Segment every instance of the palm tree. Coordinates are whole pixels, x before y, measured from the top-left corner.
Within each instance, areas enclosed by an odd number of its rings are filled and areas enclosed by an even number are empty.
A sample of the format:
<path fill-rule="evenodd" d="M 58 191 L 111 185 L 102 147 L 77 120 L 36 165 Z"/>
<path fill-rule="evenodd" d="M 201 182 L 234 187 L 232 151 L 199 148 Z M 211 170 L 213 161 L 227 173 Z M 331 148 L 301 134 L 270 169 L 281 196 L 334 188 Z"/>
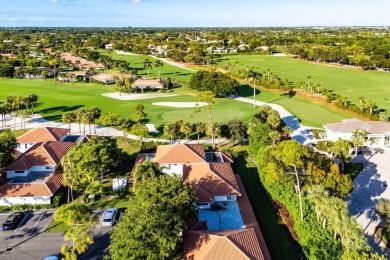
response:
<path fill-rule="evenodd" d="M 66 124 L 67 122 L 69 125 L 69 134 L 71 131 L 71 123 L 75 122 L 75 121 L 77 117 L 75 112 L 71 111 L 72 112 L 65 112 L 62 116 L 62 122 Z"/>
<path fill-rule="evenodd" d="M 279 126 L 281 122 L 281 120 L 280 116 L 278 112 L 274 110 L 271 110 L 269 113 L 269 114 L 266 121 L 273 129 L 277 129 Z"/>
<path fill-rule="evenodd" d="M 358 129 L 354 131 L 353 130 L 352 135 L 351 142 L 355 150 L 355 156 L 357 156 L 357 151 L 359 147 L 364 145 L 365 140 L 367 137 L 368 133 L 366 130 L 360 129 Z"/>
<path fill-rule="evenodd" d="M 124 61 L 120 63 L 118 67 L 119 67 L 121 75 L 122 80 L 124 75 L 130 68 L 129 63 L 126 62 Z"/>
<path fill-rule="evenodd" d="M 197 134 L 197 139 L 199 144 L 200 134 L 205 132 L 205 124 L 201 122 L 199 122 L 194 124 L 195 133 Z"/>
<path fill-rule="evenodd" d="M 329 148 L 329 152 L 330 152 L 336 157 L 340 158 L 341 162 L 341 172 L 344 173 L 345 164 L 346 160 L 349 160 L 350 158 L 349 149 L 350 151 L 351 146 L 350 142 L 348 140 L 344 140 L 340 138 Z"/>
<path fill-rule="evenodd" d="M 293 130 L 292 128 L 288 126 L 284 126 L 282 129 L 283 133 L 287 135 L 289 137 L 291 137 L 292 132 L 293 134 Z"/>
<path fill-rule="evenodd" d="M 184 133 L 186 136 L 186 140 L 188 140 L 188 134 L 192 132 L 192 127 L 190 123 L 186 122 L 184 123 L 182 123 L 180 127 L 180 132 Z"/>
<path fill-rule="evenodd" d="M 214 94 L 210 91 L 204 91 L 199 94 L 199 101 L 207 103 L 207 106 L 209 114 L 209 122 L 211 129 L 212 146 L 214 150 L 215 148 L 215 144 L 214 127 L 212 113 L 212 111 L 214 103 Z"/>
<path fill-rule="evenodd" d="M 33 115 L 34 103 L 37 102 L 39 97 L 35 94 L 29 94 L 28 97 L 28 102 L 31 106 L 31 112 Z"/>
<path fill-rule="evenodd" d="M 90 111 L 92 118 L 92 122 L 94 125 L 94 134 L 96 134 L 96 125 L 95 123 L 96 119 L 99 119 L 101 115 L 101 109 L 97 107 L 94 107 L 90 109 Z"/>
<path fill-rule="evenodd" d="M 261 74 L 255 71 L 251 70 L 250 70 L 248 74 L 248 76 L 252 78 L 254 83 L 253 93 L 254 107 L 256 107 L 256 97 L 255 99 L 256 91 L 256 80 L 258 80 L 261 76 Z"/>
<path fill-rule="evenodd" d="M 151 178 L 156 178 L 162 175 L 163 175 L 163 173 L 160 169 L 160 167 L 158 163 L 152 162 L 148 159 L 137 166 L 132 174 L 133 176 L 134 184 L 134 188 L 136 188 L 138 182 L 141 182 Z"/>
<path fill-rule="evenodd" d="M 366 105 L 369 109 L 369 111 L 370 117 L 371 117 L 373 113 L 373 109 L 376 107 L 376 103 L 374 101 L 370 100 L 371 101 L 367 101 Z"/>
<path fill-rule="evenodd" d="M 152 67 L 152 63 L 149 59 L 145 59 L 144 63 L 144 67 L 142 68 L 147 69 L 148 73 L 148 77 L 150 74 L 150 70 L 153 66 Z"/>
<path fill-rule="evenodd" d="M 271 131 L 269 134 L 269 136 L 273 141 L 273 146 L 275 147 L 277 141 L 280 141 L 281 137 L 281 135 L 278 131 L 274 130 L 275 131 Z"/>
<path fill-rule="evenodd" d="M 309 75 L 308 77 L 307 75 L 307 92 L 309 92 L 310 86 L 310 79 L 311 79 L 313 78 Z"/>
<path fill-rule="evenodd" d="M 308 192 L 308 198 L 312 200 L 314 203 L 316 210 L 317 222 L 320 222 L 320 218 L 325 211 L 326 213 L 327 206 L 324 199 L 329 197 L 329 193 L 320 185 L 315 185 L 311 187 L 311 188 Z M 326 225 L 326 220 L 324 217 L 324 225 Z M 322 227 L 325 228 L 325 226 Z"/>
<path fill-rule="evenodd" d="M 83 114 L 87 111 L 84 109 L 78 109 L 78 111 L 77 109 L 75 113 L 76 115 L 76 120 L 78 121 L 79 127 L 79 132 L 81 135 L 81 123 L 83 119 Z M 85 127 L 84 128 L 85 130 Z"/>
<path fill-rule="evenodd" d="M 173 139 L 174 135 L 175 137 L 176 131 L 176 124 L 172 123 L 169 123 L 165 125 L 163 130 L 164 134 L 165 135 L 170 137 L 170 143 L 172 143 Z"/>
<path fill-rule="evenodd" d="M 157 67 L 158 71 L 158 76 L 160 79 L 160 67 L 161 67 L 165 64 L 160 60 L 156 60 L 154 66 Z"/>

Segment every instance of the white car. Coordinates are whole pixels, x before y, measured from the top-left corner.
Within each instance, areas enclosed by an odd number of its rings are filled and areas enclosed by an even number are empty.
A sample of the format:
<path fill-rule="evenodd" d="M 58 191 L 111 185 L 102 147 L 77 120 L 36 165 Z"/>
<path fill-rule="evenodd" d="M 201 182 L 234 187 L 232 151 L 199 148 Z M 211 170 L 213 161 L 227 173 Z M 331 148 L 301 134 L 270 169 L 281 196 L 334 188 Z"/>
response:
<path fill-rule="evenodd" d="M 115 223 L 115 218 L 118 211 L 118 209 L 116 208 L 108 208 L 104 213 L 102 218 L 101 225 L 103 227 L 110 227 L 114 225 Z"/>

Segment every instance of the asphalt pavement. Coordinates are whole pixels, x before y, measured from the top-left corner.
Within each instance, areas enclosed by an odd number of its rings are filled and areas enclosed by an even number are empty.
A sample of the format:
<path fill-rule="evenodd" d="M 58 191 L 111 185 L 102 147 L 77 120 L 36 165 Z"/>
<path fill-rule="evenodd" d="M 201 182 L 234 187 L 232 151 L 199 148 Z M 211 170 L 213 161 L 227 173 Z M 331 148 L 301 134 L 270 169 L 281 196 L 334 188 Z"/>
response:
<path fill-rule="evenodd" d="M 53 220 L 53 211 L 38 210 L 36 211 L 29 211 L 16 229 L 7 231 L 0 231 L 0 260 L 31 259 L 41 259 L 46 256 L 53 255 L 61 256 L 60 250 L 63 244 L 69 243 L 64 241 L 64 232 L 54 233 L 46 233 L 45 231 Z M 103 228 L 98 224 L 91 229 L 94 233 L 94 242 L 83 255 L 80 256 L 79 259 L 98 260 L 103 259 L 103 255 L 107 254 L 109 243 L 109 234 L 112 228 Z M 12 212 L 7 213 L 0 213 L 0 225 L 1 225 Z M 99 220 L 100 220 L 103 211 L 95 211 L 91 214 Z"/>

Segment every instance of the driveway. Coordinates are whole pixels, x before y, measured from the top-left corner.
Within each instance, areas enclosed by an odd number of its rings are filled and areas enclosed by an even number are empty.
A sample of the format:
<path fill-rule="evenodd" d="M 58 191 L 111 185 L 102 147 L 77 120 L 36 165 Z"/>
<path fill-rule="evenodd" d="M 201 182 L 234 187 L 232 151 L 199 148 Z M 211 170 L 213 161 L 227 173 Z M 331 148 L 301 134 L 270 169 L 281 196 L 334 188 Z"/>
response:
<path fill-rule="evenodd" d="M 364 168 L 360 174 L 354 179 L 353 186 L 353 190 L 351 194 L 347 199 L 348 207 L 351 214 L 356 217 L 357 221 L 362 227 L 370 245 L 372 246 L 375 251 L 386 256 L 388 258 L 390 258 L 390 250 L 374 235 L 376 227 L 382 223 L 381 219 L 375 212 L 374 208 L 377 201 L 382 198 L 390 199 L 390 152 L 379 148 L 374 148 L 373 151 L 368 150 L 363 150 L 363 154 L 358 156 L 355 161 L 364 163 Z"/>

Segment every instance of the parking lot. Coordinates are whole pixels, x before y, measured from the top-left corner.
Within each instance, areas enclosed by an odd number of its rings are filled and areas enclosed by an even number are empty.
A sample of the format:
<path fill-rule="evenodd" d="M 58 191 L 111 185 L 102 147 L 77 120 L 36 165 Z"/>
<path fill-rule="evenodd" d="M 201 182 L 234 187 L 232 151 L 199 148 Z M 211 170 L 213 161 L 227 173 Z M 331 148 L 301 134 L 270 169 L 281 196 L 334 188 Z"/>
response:
<path fill-rule="evenodd" d="M 60 251 L 61 247 L 65 242 L 63 238 L 64 233 L 47 233 L 45 232 L 47 228 L 53 220 L 54 211 L 36 210 L 38 211 L 29 211 L 16 229 L 7 231 L 0 231 L 0 259 L 41 259 L 46 256 L 51 255 L 61 256 Z M 109 242 L 109 233 L 112 228 L 100 227 L 100 221 L 99 225 L 92 228 L 94 234 L 94 242 L 83 255 L 78 258 L 80 259 L 102 259 L 103 255 L 107 253 Z M 0 213 L 0 225 L 2 225 L 7 218 L 12 212 L 8 213 Z M 103 211 L 94 211 L 93 215 L 100 219 L 102 215 Z"/>
<path fill-rule="evenodd" d="M 379 148 L 377 148 L 372 150 L 364 149 L 362 154 L 357 156 L 354 162 L 361 162 L 364 164 L 364 168 L 354 180 L 353 183 L 353 190 L 351 194 L 347 199 L 348 207 L 351 214 L 356 217 L 357 222 L 361 225 L 368 241 L 375 251 L 390 258 L 390 252 L 383 243 L 381 243 L 375 235 L 375 228 L 382 223 L 381 218 L 375 213 L 375 205 L 379 199 L 390 199 L 390 152 Z"/>

